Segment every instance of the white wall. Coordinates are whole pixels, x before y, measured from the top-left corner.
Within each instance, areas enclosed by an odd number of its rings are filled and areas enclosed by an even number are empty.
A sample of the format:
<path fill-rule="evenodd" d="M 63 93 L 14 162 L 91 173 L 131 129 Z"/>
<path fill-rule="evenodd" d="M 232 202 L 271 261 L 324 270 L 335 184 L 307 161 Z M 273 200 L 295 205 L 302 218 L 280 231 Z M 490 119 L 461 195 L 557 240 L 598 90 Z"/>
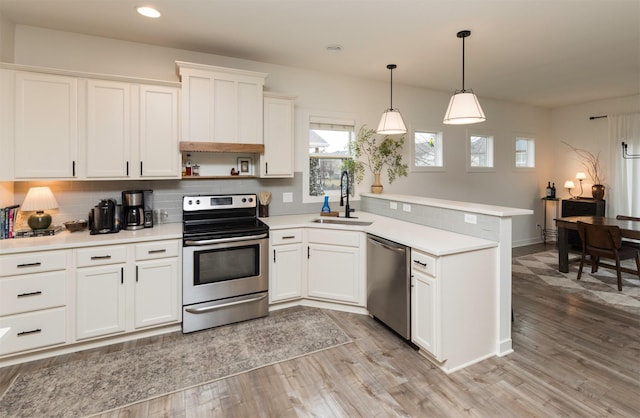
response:
<path fill-rule="evenodd" d="M 442 198 L 532 209 L 536 211 L 536 216 L 519 217 L 514 220 L 514 244 L 524 244 L 540 240 L 536 225 L 541 222 L 541 198 L 547 181 L 552 178 L 554 149 L 551 137 L 551 111 L 529 106 L 492 100 L 479 96 L 488 119 L 485 123 L 464 127 L 444 127 L 442 120 L 451 92 L 441 92 L 402 85 L 402 63 L 398 63 L 394 79 L 394 105 L 399 107 L 410 129 L 444 129 L 446 145 L 446 171 L 438 173 L 414 173 L 384 188 L 389 192 Z M 20 25 L 16 25 L 15 40 L 15 63 L 20 64 L 175 81 L 178 81 L 174 61 L 180 60 L 266 72 L 268 76 L 265 89 L 296 95 L 296 126 L 297 156 L 296 171 L 301 171 L 306 139 L 302 115 L 309 110 L 343 112 L 357 115 L 358 123 L 375 127 L 382 112 L 388 106 L 389 85 L 385 83 L 200 53 L 81 35 Z M 495 134 L 496 148 L 496 170 L 488 173 L 467 173 L 466 168 L 466 141 L 467 129 L 477 129 Z M 513 170 L 513 138 L 516 133 L 534 135 L 536 139 L 536 169 L 527 171 Z M 370 183 L 371 176 L 362 183 L 365 190 Z M 410 155 L 409 148 L 404 147 L 407 161 Z"/>
<path fill-rule="evenodd" d="M 599 153 L 604 176 L 605 188 L 610 182 L 610 166 L 611 166 L 608 136 L 608 123 L 607 118 L 590 120 L 589 117 L 613 114 L 640 112 L 640 95 L 591 102 L 554 109 L 551 114 L 555 161 L 553 175 L 557 184 L 563 185 L 565 180 L 572 179 L 578 188 L 578 182 L 574 180 L 576 172 L 585 170 L 577 159 L 574 152 L 560 141 L 567 142 L 578 148 L 586 149 L 595 154 Z M 591 178 L 583 182 L 585 197 L 591 197 Z M 569 197 L 566 189 L 562 189 L 561 197 Z M 612 191 L 605 190 L 605 200 Z M 640 179 L 635 180 L 640 184 Z M 607 215 L 611 214 L 607 209 Z"/>
<path fill-rule="evenodd" d="M 0 13 L 0 61 L 9 63 L 13 62 L 14 56 L 14 31 L 15 25 Z"/>

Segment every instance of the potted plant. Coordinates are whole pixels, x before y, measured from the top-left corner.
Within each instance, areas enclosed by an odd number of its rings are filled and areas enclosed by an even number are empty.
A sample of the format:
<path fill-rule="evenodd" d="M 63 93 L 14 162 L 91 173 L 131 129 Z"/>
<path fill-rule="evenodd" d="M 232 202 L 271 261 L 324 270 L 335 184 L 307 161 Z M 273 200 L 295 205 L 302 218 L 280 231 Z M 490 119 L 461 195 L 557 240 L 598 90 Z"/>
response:
<path fill-rule="evenodd" d="M 561 141 L 575 152 L 581 164 L 585 169 L 588 175 L 591 179 L 593 183 L 592 188 L 592 195 L 595 200 L 603 200 L 604 197 L 605 187 L 602 183 L 603 178 L 602 177 L 599 157 L 600 153 L 595 154 L 585 149 L 575 147 L 565 141 Z"/>
<path fill-rule="evenodd" d="M 385 135 L 380 141 L 376 136 L 375 130 L 366 128 L 364 124 L 359 130 L 357 137 L 353 140 L 349 142 L 349 151 L 353 158 L 345 161 L 343 168 L 352 173 L 357 183 L 360 183 L 364 178 L 365 167 L 369 169 L 374 175 L 374 182 L 370 189 L 374 193 L 381 193 L 383 189 L 380 179 L 381 172 L 385 167 L 390 185 L 397 177 L 407 176 L 407 170 L 408 166 L 403 162 L 402 154 L 402 150 L 404 143 L 404 136 L 395 139 Z"/>

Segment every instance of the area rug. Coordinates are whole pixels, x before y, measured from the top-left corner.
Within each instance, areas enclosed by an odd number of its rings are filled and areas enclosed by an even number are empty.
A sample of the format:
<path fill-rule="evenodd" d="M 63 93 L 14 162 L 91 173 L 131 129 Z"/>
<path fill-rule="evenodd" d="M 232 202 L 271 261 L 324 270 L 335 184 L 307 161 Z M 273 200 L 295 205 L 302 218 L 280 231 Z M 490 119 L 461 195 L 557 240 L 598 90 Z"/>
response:
<path fill-rule="evenodd" d="M 167 394 L 230 376 L 351 342 L 350 338 L 322 310 L 310 308 L 295 309 L 291 311 L 278 311 L 266 317 L 181 336 L 173 341 L 156 343 L 141 347 L 106 354 L 98 358 L 75 361 L 18 375 L 0 401 L 0 417 L 76 417 L 94 414 Z"/>
<path fill-rule="evenodd" d="M 640 280 L 637 276 L 622 272 L 622 291 L 618 291 L 616 274 L 615 270 L 600 267 L 598 272 L 592 274 L 590 263 L 585 264 L 581 279 L 576 280 L 579 267 L 579 262 L 570 263 L 569 273 L 562 273 L 558 271 L 558 254 L 556 249 L 512 259 L 512 268 L 513 280 L 531 280 L 540 281 L 562 292 L 579 294 L 588 300 L 592 300 L 616 306 L 627 311 L 640 314 Z M 636 269 L 634 260 L 625 260 L 622 264 L 627 267 Z"/>

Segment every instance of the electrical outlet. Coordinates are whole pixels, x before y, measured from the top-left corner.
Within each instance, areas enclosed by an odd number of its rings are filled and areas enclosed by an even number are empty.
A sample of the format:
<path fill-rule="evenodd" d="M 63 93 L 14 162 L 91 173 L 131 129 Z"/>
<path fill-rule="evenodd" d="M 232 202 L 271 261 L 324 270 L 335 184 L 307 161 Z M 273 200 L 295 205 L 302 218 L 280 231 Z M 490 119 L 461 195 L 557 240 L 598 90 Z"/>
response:
<path fill-rule="evenodd" d="M 465 213 L 464 218 L 465 223 L 476 224 L 477 224 L 477 216 L 472 214 L 466 214 Z"/>
<path fill-rule="evenodd" d="M 392 209 L 396 210 L 397 208 L 397 202 L 395 202 L 391 201 L 390 204 L 390 209 Z"/>
<path fill-rule="evenodd" d="M 282 197 L 283 204 L 284 203 L 291 203 L 293 200 L 293 193 L 291 192 L 283 192 Z"/>
<path fill-rule="evenodd" d="M 403 211 L 407 212 L 411 212 L 411 205 L 409 204 L 403 204 Z"/>

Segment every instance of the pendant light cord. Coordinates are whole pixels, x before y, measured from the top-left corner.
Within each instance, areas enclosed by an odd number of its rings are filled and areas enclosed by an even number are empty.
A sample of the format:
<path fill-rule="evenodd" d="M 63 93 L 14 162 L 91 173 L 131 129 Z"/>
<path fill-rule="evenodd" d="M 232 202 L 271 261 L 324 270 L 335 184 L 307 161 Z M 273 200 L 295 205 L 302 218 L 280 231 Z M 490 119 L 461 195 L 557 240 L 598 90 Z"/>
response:
<path fill-rule="evenodd" d="M 393 104 L 392 106 L 393 100 L 393 69 L 397 68 L 397 65 L 393 64 L 390 64 L 386 66 L 390 71 L 390 110 L 393 110 Z"/>
<path fill-rule="evenodd" d="M 463 43 L 462 50 L 462 91 L 464 94 L 465 90 L 465 36 L 463 36 L 462 39 Z"/>

